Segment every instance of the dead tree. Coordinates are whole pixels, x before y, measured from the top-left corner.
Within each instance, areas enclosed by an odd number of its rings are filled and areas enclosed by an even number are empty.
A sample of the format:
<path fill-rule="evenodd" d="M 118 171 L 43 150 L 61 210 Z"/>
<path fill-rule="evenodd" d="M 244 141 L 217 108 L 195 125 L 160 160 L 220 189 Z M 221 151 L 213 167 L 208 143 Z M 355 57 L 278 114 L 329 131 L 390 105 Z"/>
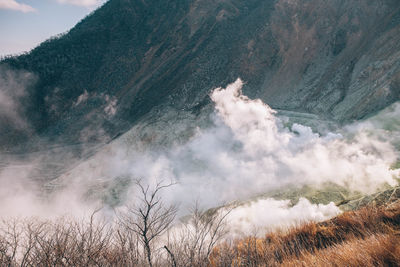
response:
<path fill-rule="evenodd" d="M 153 253 L 152 246 L 155 240 L 159 237 L 170 227 L 176 216 L 177 211 L 177 207 L 173 205 L 166 206 L 162 201 L 159 195 L 161 190 L 165 189 L 175 184 L 171 183 L 165 184 L 162 181 L 157 183 L 152 190 L 149 185 L 144 186 L 142 182 L 139 180 L 135 182 L 139 189 L 139 195 L 140 195 L 138 203 L 128 206 L 125 212 L 120 212 L 118 216 L 123 224 L 131 231 L 137 235 L 143 246 L 148 265 L 151 267 L 153 266 L 152 255 Z"/>

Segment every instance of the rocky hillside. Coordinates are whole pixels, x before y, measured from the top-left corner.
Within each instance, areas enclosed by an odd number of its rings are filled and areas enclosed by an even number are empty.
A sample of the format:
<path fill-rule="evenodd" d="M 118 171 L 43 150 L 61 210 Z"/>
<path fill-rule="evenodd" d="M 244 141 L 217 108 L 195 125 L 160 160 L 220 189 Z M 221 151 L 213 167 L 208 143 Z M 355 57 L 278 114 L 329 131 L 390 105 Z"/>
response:
<path fill-rule="evenodd" d="M 26 125 L 17 124 L 9 117 L 3 116 L 0 122 L 1 147 L 8 150 L 36 135 L 59 142 L 74 143 L 106 142 L 127 130 L 146 114 L 162 111 L 166 107 L 178 110 L 187 110 L 197 114 L 211 104 L 208 95 L 211 89 L 228 83 L 240 76 L 246 83 L 244 94 L 260 98 L 274 108 L 318 114 L 326 118 L 342 121 L 362 118 L 399 99 L 400 88 L 400 2 L 396 0 L 357 0 L 353 1 L 333 0 L 329 1 L 317 0 L 182 0 L 111 0 L 80 22 L 66 34 L 48 40 L 27 54 L 2 60 L 0 75 L 5 92 L 16 83 L 9 80 L 23 76 L 28 81 L 22 85 L 27 91 L 12 98 L 23 104 L 22 117 L 27 118 Z"/>

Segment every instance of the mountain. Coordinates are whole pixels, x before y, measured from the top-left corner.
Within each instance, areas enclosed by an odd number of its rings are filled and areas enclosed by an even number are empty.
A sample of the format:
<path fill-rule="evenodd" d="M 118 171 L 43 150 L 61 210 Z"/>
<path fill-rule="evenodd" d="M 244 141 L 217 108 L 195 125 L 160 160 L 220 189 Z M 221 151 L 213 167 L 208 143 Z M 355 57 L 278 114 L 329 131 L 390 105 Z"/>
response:
<path fill-rule="evenodd" d="M 5 58 L 1 61 L 0 76 L 6 89 L 16 84 L 9 79 L 24 77 L 24 95 L 12 95 L 14 100 L 24 106 L 18 110 L 27 121 L 22 126 L 6 115 L 0 119 L 0 144 L 3 149 L 12 150 L 18 145 L 27 148 L 26 141 L 38 136 L 47 140 L 70 144 L 91 143 L 104 143 L 125 132 L 146 115 L 163 113 L 165 109 L 186 110 L 195 115 L 206 112 L 211 104 L 208 95 L 211 89 L 229 83 L 240 77 L 246 82 L 244 93 L 252 98 L 260 98 L 274 108 L 317 114 L 322 117 L 340 122 L 363 118 L 385 107 L 399 99 L 400 91 L 400 2 L 396 0 L 357 0 L 353 1 L 327 0 L 185 0 L 111 0 L 84 19 L 67 33 L 50 39 L 28 53 L 18 56 Z"/>
<path fill-rule="evenodd" d="M 0 220 L 0 265 L 14 266 L 21 262 L 37 263 L 52 260 L 76 266 L 105 265 L 148 266 L 177 266 L 278 265 L 287 266 L 312 265 L 397 266 L 400 258 L 399 242 L 400 218 L 400 102 L 396 103 L 400 95 L 400 0 L 110 0 L 66 33 L 50 38 L 28 53 L 0 59 L 0 212 L 4 218 L 15 215 L 19 218 L 34 215 L 35 219 Z M 189 203 L 196 203 L 190 215 L 184 209 Z M 227 233 L 233 242 L 217 243 Z M 159 234 L 148 239 L 149 232 Z M 168 228 L 168 238 L 161 233 Z M 241 233 L 243 238 L 232 238 Z M 170 229 L 176 215 L 176 224 Z"/>

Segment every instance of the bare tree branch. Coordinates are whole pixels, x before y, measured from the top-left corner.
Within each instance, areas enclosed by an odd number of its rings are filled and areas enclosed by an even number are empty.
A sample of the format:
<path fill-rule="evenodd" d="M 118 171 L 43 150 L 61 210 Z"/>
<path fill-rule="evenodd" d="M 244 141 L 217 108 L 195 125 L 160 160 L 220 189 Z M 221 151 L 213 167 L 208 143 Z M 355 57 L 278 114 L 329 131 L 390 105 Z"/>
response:
<path fill-rule="evenodd" d="M 171 225 L 175 219 L 177 211 L 177 207 L 175 205 L 165 206 L 160 197 L 159 196 L 161 190 L 168 188 L 176 184 L 174 183 L 168 183 L 166 184 L 162 181 L 157 182 L 153 190 L 151 190 L 149 185 L 144 186 L 141 180 L 137 180 L 135 183 L 139 189 L 140 196 L 139 198 L 139 202 L 129 206 L 126 212 L 120 214 L 119 218 L 126 227 L 128 229 L 134 233 L 137 234 L 143 246 L 147 260 L 147 264 L 151 267 L 153 266 L 153 260 L 152 258 L 153 250 L 152 246 L 155 239 L 159 238 Z"/>

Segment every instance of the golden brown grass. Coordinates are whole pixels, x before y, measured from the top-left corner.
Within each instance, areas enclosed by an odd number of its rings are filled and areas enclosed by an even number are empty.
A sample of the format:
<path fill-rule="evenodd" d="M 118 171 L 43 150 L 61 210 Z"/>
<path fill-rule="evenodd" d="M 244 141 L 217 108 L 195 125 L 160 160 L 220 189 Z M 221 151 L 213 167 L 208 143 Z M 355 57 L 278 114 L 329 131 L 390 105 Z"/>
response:
<path fill-rule="evenodd" d="M 400 203 L 389 208 L 381 207 L 366 207 L 357 211 L 347 212 L 331 220 L 321 223 L 310 223 L 282 232 L 269 233 L 263 238 L 250 237 L 219 245 L 214 251 L 211 257 L 211 266 L 398 266 L 400 262 Z"/>
<path fill-rule="evenodd" d="M 303 254 L 298 258 L 289 259 L 282 262 L 282 266 L 358 266 L 397 266 L 400 262 L 400 237 L 387 234 L 383 235 L 380 234 L 376 235 L 372 235 L 364 239 L 352 239 L 341 244 L 337 244 L 329 248 L 322 250 L 318 250 L 313 253 L 308 252 Z"/>

